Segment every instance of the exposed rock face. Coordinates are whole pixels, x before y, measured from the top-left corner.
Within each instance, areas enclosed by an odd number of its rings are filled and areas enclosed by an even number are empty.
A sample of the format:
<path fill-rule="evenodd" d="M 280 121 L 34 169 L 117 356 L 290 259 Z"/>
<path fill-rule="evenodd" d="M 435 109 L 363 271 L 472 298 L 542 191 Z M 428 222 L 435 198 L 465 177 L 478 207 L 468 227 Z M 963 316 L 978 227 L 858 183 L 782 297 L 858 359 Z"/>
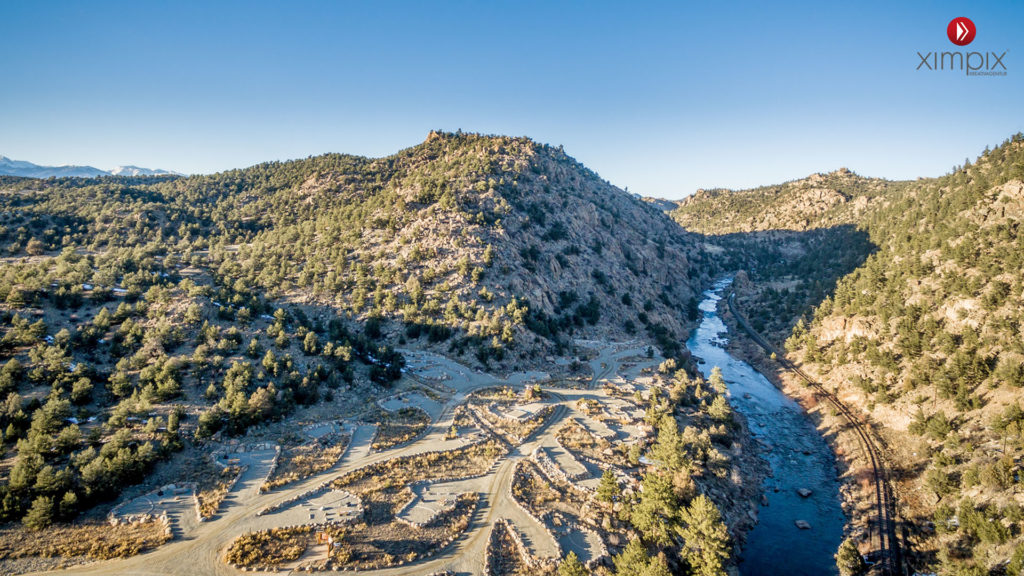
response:
<path fill-rule="evenodd" d="M 844 168 L 826 174 L 816 174 L 780 185 L 744 190 L 700 190 L 678 203 L 678 208 L 673 210 L 672 216 L 687 229 L 709 234 L 774 230 L 804 230 L 852 223 L 867 210 L 882 200 L 882 196 L 890 190 L 905 185 L 880 179 L 864 178 Z"/>
<path fill-rule="evenodd" d="M 328 297 L 360 314 L 394 321 L 383 328 L 394 333 L 413 323 L 452 330 L 453 335 L 438 342 L 422 342 L 447 352 L 472 356 L 482 348 L 505 349 L 511 353 L 489 354 L 488 363 L 501 365 L 538 363 L 575 337 L 623 339 L 640 337 L 658 341 L 669 355 L 680 353 L 693 319 L 686 314 L 707 279 L 709 257 L 697 237 L 683 230 L 659 209 L 613 186 L 557 148 L 518 138 L 432 132 L 422 144 L 382 159 L 320 157 L 281 166 L 307 176 L 297 188 L 311 212 L 309 220 L 283 226 L 309 251 L 311 263 L 322 253 L 331 258 L 316 267 L 327 272 Z M 343 255 L 320 230 L 333 228 L 332 213 L 363 211 L 357 242 Z M 453 339 L 470 343 L 451 347 Z"/>
<path fill-rule="evenodd" d="M 823 321 L 820 336 L 823 342 L 830 342 L 837 339 L 847 343 L 856 338 L 865 338 L 874 334 L 867 320 L 863 318 L 830 317 Z"/>
<path fill-rule="evenodd" d="M 643 321 L 662 327 L 682 341 L 692 323 L 684 311 L 696 301 L 709 258 L 696 238 L 682 230 L 655 207 L 612 186 L 557 149 L 517 140 L 518 151 L 512 145 L 505 146 L 511 157 L 506 163 L 526 159 L 522 170 L 504 177 L 506 183 L 482 194 L 472 193 L 478 203 L 501 213 L 500 225 L 476 231 L 481 242 L 493 246 L 494 262 L 481 282 L 497 295 L 517 298 L 528 306 L 534 317 L 565 323 L 583 306 L 600 311 L 595 322 L 574 323 L 573 330 L 588 336 L 626 338 L 647 333 Z"/>
<path fill-rule="evenodd" d="M 1014 471 L 1024 452 L 1020 439 L 1006 444 L 1005 426 L 1021 427 L 1020 385 L 1024 380 L 1024 349 L 1020 328 L 1024 323 L 1024 234 L 1024 135 L 1017 134 L 996 148 L 942 176 L 909 182 L 858 181 L 847 173 L 819 176 L 777 187 L 696 195 L 672 214 L 685 225 L 705 232 L 717 227 L 725 232 L 773 228 L 765 231 L 716 239 L 721 245 L 739 246 L 746 251 L 742 264 L 752 269 L 753 286 L 746 296 L 737 288 L 739 306 L 753 314 L 764 311 L 759 320 L 786 342 L 787 357 L 843 400 L 859 416 L 869 421 L 888 452 L 887 465 L 898 471 L 899 492 L 920 518 L 929 518 L 949 496 L 976 503 L 1015 501 L 1013 480 L 945 485 L 946 479 L 966 478 L 981 471 Z M 964 557 L 985 558 L 988 565 L 1007 564 L 1021 537 L 1011 536 L 1012 543 L 974 541 L 964 547 Z M 793 234 L 814 258 L 797 259 L 776 246 L 783 233 Z M 955 540 L 946 534 L 930 535 L 920 549 L 943 549 Z M 995 525 L 1011 525 L 1010 515 L 1000 512 L 986 518 Z M 799 318 L 789 329 L 772 319 L 781 316 Z M 942 571 L 956 572 L 960 558 L 942 563 Z M 809 297 L 797 307 L 793 305 L 798 289 Z M 856 436 L 838 440 L 839 445 L 858 445 Z M 849 198 L 832 202 L 828 188 Z M 787 232 L 789 227 L 818 229 Z M 817 294 L 805 287 L 817 284 Z"/>
<path fill-rule="evenodd" d="M 984 201 L 980 203 L 968 211 L 967 215 L 983 226 L 994 226 L 1024 220 L 1024 183 L 1020 180 L 1012 180 L 1002 185 L 989 190 Z"/>

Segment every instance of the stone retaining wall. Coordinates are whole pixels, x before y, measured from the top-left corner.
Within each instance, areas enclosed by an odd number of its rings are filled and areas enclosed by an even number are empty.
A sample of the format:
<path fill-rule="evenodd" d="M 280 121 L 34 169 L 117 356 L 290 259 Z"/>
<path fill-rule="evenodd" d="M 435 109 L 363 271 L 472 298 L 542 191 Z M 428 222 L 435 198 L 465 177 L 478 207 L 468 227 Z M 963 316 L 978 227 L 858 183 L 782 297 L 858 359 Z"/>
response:
<path fill-rule="evenodd" d="M 490 534 L 485 556 L 484 570 L 484 574 L 488 576 L 494 576 L 493 558 L 497 552 L 496 547 L 496 532 L 500 527 L 506 531 L 512 540 L 515 551 L 521 562 L 530 568 L 535 568 L 541 565 L 543 562 L 533 557 L 529 550 L 523 541 L 518 531 L 512 523 L 503 518 L 496 520 Z"/>
<path fill-rule="evenodd" d="M 517 465 L 513 473 L 513 481 L 509 483 L 508 490 L 508 497 L 528 516 L 538 523 L 552 540 L 554 542 L 559 559 L 564 553 L 557 538 L 551 530 L 548 523 L 543 519 L 536 516 L 532 511 L 516 498 L 512 490 L 512 485 L 515 484 L 517 479 L 523 478 L 526 473 L 522 469 L 522 460 Z"/>
<path fill-rule="evenodd" d="M 326 491 L 337 478 L 332 478 L 323 482 L 316 487 L 257 512 L 257 516 L 269 514 L 293 504 L 303 499 L 318 495 Z M 486 472 L 477 475 L 447 478 L 439 478 L 430 482 L 442 482 L 475 478 L 488 474 L 494 468 L 493 464 Z M 453 450 L 436 450 L 434 451 L 427 451 L 400 458 L 413 458 L 431 454 L 445 454 Z M 351 471 L 345 475 L 350 475 L 387 461 L 371 463 Z M 464 449 L 486 442 L 488 437 L 458 448 L 456 450 Z M 495 462 L 500 462 L 505 455 L 501 455 Z"/>
<path fill-rule="evenodd" d="M 141 496 L 122 501 L 109 511 L 108 516 L 108 520 L 111 524 L 116 525 L 122 522 L 132 523 L 138 520 L 133 516 L 129 516 L 124 519 L 120 518 L 122 509 L 135 500 L 143 496 L 155 495 L 162 491 L 169 492 L 179 495 L 186 493 L 190 493 L 195 503 L 198 511 L 198 500 L 196 496 L 196 487 L 195 483 L 185 483 L 181 484 L 168 484 L 146 493 Z M 150 514 L 143 514 L 138 517 L 150 519 L 154 516 Z M 160 515 L 166 519 L 166 512 Z"/>
<path fill-rule="evenodd" d="M 225 495 L 230 494 L 242 476 L 248 468 L 248 466 L 242 466 L 238 472 L 229 484 Z M 203 522 L 207 519 L 202 516 L 200 505 L 198 498 L 198 493 L 194 491 L 193 495 L 197 518 L 199 522 Z M 218 511 L 220 507 L 220 503 L 218 503 Z M 224 469 L 228 468 L 224 465 Z"/>

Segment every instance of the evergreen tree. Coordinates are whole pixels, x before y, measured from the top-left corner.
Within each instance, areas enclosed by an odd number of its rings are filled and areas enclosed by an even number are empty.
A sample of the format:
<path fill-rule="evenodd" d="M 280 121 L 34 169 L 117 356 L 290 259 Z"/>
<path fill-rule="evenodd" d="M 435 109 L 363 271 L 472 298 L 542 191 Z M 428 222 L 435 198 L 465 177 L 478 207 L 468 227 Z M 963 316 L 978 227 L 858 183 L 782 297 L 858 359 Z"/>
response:
<path fill-rule="evenodd" d="M 643 576 L 648 567 L 650 560 L 645 546 L 637 539 L 633 539 L 627 545 L 620 554 L 613 558 L 613 563 L 615 567 L 615 576 Z"/>
<path fill-rule="evenodd" d="M 650 562 L 644 571 L 642 576 L 672 576 L 672 573 L 668 566 L 667 561 L 663 555 L 658 555 L 650 560 Z"/>
<path fill-rule="evenodd" d="M 674 472 L 687 466 L 688 464 L 679 428 L 674 416 L 670 414 L 662 414 L 658 421 L 657 429 L 658 433 L 657 440 L 650 452 L 649 457 L 669 472 Z"/>
<path fill-rule="evenodd" d="M 1006 569 L 1006 574 L 1010 575 L 1019 574 L 1024 574 L 1024 544 L 1020 544 L 1015 549 L 1012 557 Z"/>
<path fill-rule="evenodd" d="M 558 576 L 587 576 L 588 572 L 585 567 L 574 552 L 570 551 L 560 563 L 557 572 Z"/>
<path fill-rule="evenodd" d="M 840 546 L 835 556 L 837 565 L 841 576 L 857 576 L 864 573 L 867 567 L 856 545 L 852 539 L 846 539 Z"/>
<path fill-rule="evenodd" d="M 613 503 L 620 493 L 619 486 L 614 474 L 611 470 L 605 470 L 602 475 L 601 480 L 596 493 L 596 498 L 600 501 L 608 503 Z"/>
<path fill-rule="evenodd" d="M 59 512 L 61 517 L 65 519 L 74 517 L 78 509 L 78 497 L 74 491 L 68 490 L 63 496 L 59 505 Z"/>
<path fill-rule="evenodd" d="M 717 395 L 714 399 L 708 409 L 708 415 L 715 420 L 722 422 L 729 422 L 732 418 L 732 412 L 731 407 L 725 397 L 721 395 Z"/>
<path fill-rule="evenodd" d="M 672 543 L 672 534 L 677 527 L 678 519 L 678 507 L 672 484 L 671 477 L 667 472 L 653 470 L 644 475 L 640 500 L 633 509 L 631 519 L 633 524 L 641 533 L 646 541 L 652 544 L 667 546 Z"/>
<path fill-rule="evenodd" d="M 247 347 L 246 353 L 250 358 L 254 359 L 258 359 L 263 353 L 263 348 L 259 341 L 256 338 L 252 338 L 249 343 Z"/>
<path fill-rule="evenodd" d="M 713 389 L 721 394 L 727 390 L 726 384 L 720 366 L 714 366 L 709 377 L 709 381 Z"/>
<path fill-rule="evenodd" d="M 41 530 L 49 526 L 53 522 L 54 508 L 53 500 L 47 496 L 39 496 L 33 502 L 28 512 L 22 520 L 23 524 L 28 528 L 32 530 Z"/>
<path fill-rule="evenodd" d="M 303 351 L 308 355 L 318 354 L 319 348 L 319 341 L 315 332 L 309 332 L 305 337 L 303 341 Z"/>
<path fill-rule="evenodd" d="M 725 562 L 729 557 L 729 538 L 727 529 L 717 508 L 709 498 L 703 494 L 696 497 L 681 513 L 683 527 L 678 531 L 684 541 L 683 553 L 695 573 L 700 576 L 722 576 L 726 575 Z"/>

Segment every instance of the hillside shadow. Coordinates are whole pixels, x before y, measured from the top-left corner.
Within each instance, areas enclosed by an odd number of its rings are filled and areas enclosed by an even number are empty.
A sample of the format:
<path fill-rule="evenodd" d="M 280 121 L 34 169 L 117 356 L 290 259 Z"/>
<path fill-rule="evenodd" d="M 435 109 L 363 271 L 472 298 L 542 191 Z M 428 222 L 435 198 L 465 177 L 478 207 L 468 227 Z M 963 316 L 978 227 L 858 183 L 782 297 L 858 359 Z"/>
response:
<path fill-rule="evenodd" d="M 752 328 L 768 338 L 776 348 L 783 348 L 783 342 L 801 318 L 810 318 L 815 308 L 834 294 L 841 279 L 863 265 L 878 249 L 866 232 L 850 224 L 806 231 L 783 230 L 703 236 L 706 242 L 724 250 L 715 257 L 720 263 L 717 274 L 735 273 L 739 312 L 748 317 Z M 926 537 L 935 531 L 930 517 L 915 510 L 901 509 L 895 520 L 895 529 L 904 543 Z M 752 341 L 746 341 L 742 357 L 777 386 L 781 385 L 784 368 L 780 363 L 770 360 L 766 353 Z M 823 413 L 811 409 L 822 399 L 813 393 L 801 401 L 808 415 L 833 450 L 841 445 L 838 434 L 850 424 L 826 425 L 822 418 Z M 917 480 L 925 472 L 927 461 L 913 462 L 890 461 L 887 466 L 890 479 L 897 483 Z M 851 462 L 844 457 L 838 457 L 839 474 L 862 488 L 872 483 L 872 476 L 866 467 L 852 472 L 848 467 Z M 903 549 L 914 565 L 930 565 L 937 561 L 936 550 Z M 858 515 L 874 515 L 870 500 L 858 503 Z M 722 317 L 735 326 L 732 313 L 724 308 Z M 884 438 L 877 438 L 885 449 Z M 964 550 L 956 550 L 953 554 L 964 554 Z M 867 527 L 878 530 L 870 521 Z"/>
<path fill-rule="evenodd" d="M 878 249 L 865 231 L 849 224 L 803 231 L 793 230 L 774 230 L 703 236 L 706 242 L 723 250 L 717 257 L 719 272 L 737 272 L 736 288 L 752 326 L 767 337 L 775 345 L 780 346 L 800 318 L 810 316 L 814 308 L 833 295 L 839 280 L 861 266 Z M 751 281 L 747 287 L 739 270 Z"/>

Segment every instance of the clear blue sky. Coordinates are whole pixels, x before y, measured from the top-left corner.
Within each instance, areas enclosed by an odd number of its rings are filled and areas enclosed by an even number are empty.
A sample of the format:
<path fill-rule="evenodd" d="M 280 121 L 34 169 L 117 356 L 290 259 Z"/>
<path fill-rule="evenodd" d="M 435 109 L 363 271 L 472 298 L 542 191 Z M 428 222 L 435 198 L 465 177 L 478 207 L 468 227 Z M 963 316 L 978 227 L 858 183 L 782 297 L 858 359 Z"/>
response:
<path fill-rule="evenodd" d="M 136 165 L 202 173 L 329 152 L 382 156 L 421 142 L 431 128 L 521 135 L 558 145 L 615 184 L 646 195 L 679 198 L 700 187 L 740 187 L 774 183 L 844 166 L 866 175 L 902 178 L 938 175 L 1024 127 L 1024 2 L 950 2 L 664 3 L 516 1 L 446 2 L 62 2 L 0 1 L 0 155 L 45 164 Z M 954 16 L 971 17 L 979 32 L 968 50 L 1007 52 L 1008 77 L 970 79 L 958 73 L 917 71 L 917 51 L 954 50 L 944 31 Z"/>

